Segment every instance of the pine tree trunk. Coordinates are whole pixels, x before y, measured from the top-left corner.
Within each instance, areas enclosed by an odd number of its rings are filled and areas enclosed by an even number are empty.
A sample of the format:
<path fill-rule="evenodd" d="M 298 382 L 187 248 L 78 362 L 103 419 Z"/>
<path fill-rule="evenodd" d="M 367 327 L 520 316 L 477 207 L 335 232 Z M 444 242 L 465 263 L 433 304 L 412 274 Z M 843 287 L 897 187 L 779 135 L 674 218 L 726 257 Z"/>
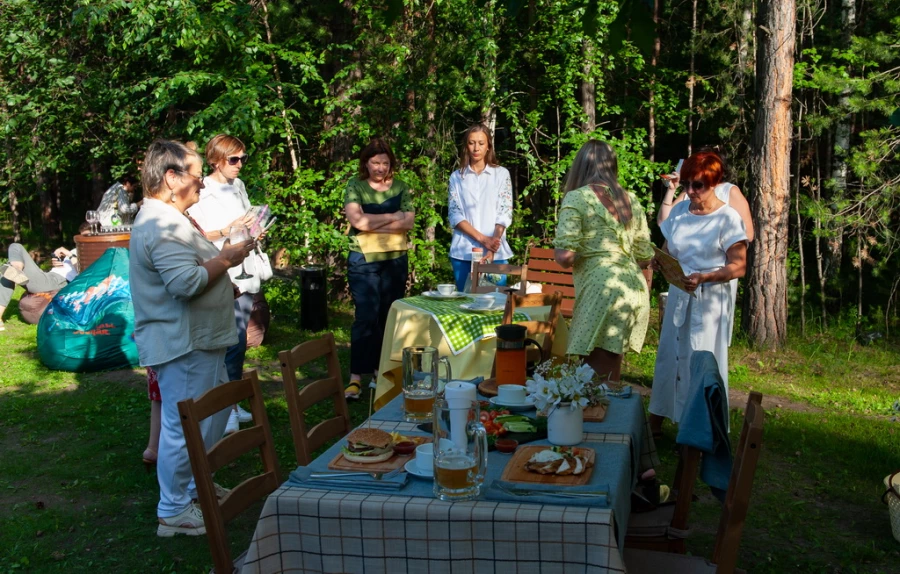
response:
<path fill-rule="evenodd" d="M 787 258 L 790 187 L 790 155 L 792 134 L 791 109 L 796 14 L 794 0 L 760 0 L 757 52 L 757 108 L 751 165 L 751 209 L 758 233 L 748 255 L 746 291 L 742 324 L 752 344 L 761 348 L 778 348 L 784 345 L 787 328 Z"/>
<path fill-rule="evenodd" d="M 270 57 L 276 84 L 275 86 L 276 94 L 280 104 L 282 120 L 284 124 L 284 135 L 289 152 L 293 172 L 297 171 L 299 164 L 294 138 L 294 132 L 293 127 L 287 115 L 287 105 L 284 97 L 280 71 L 275 54 L 271 52 Z M 258 0 L 262 11 L 262 21 L 266 34 L 267 43 L 273 47 L 272 35 L 268 19 L 268 8 L 266 0 Z"/>
<path fill-rule="evenodd" d="M 692 0 L 692 23 L 690 41 L 690 59 L 688 84 L 689 92 L 687 125 L 688 131 L 688 137 L 687 156 L 692 155 L 693 139 L 693 114 L 694 100 L 695 78 L 695 54 L 697 30 L 697 0 Z"/>
<path fill-rule="evenodd" d="M 596 127 L 596 101 L 595 84 L 593 80 L 593 55 L 594 49 L 591 41 L 586 39 L 583 43 L 583 70 L 584 76 L 580 84 L 581 100 L 584 119 L 582 123 L 582 129 L 583 133 L 592 133 Z"/>
<path fill-rule="evenodd" d="M 651 57 L 651 80 L 648 100 L 649 112 L 648 130 L 649 148 L 649 159 L 651 162 L 655 161 L 656 139 L 655 91 L 656 75 L 656 69 L 660 55 L 661 41 L 659 30 L 659 17 L 662 0 L 653 0 L 653 12 L 652 17 L 654 24 L 654 40 L 653 49 Z"/>

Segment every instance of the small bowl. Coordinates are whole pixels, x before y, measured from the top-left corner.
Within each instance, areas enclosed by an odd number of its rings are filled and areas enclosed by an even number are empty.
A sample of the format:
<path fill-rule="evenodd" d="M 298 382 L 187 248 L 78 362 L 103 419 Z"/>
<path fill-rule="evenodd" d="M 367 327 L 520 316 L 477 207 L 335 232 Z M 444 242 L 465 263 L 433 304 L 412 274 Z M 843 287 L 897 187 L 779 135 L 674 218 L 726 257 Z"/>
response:
<path fill-rule="evenodd" d="M 393 448 L 394 453 L 400 455 L 407 455 L 411 454 L 415 451 L 416 447 L 416 443 L 409 441 L 403 441 L 394 445 Z"/>
<path fill-rule="evenodd" d="M 517 449 L 518 445 L 518 441 L 511 439 L 498 439 L 495 443 L 496 451 L 503 453 L 512 453 Z"/>

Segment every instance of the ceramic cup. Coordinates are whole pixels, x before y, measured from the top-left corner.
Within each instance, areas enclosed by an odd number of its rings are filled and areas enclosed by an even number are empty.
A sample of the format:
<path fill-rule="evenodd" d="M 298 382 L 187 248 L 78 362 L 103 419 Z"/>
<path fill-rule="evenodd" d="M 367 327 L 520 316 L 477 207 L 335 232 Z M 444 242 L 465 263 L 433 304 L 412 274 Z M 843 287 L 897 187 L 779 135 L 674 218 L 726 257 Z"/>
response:
<path fill-rule="evenodd" d="M 433 443 L 427 443 L 417 446 L 415 452 L 415 456 L 416 466 L 421 473 L 429 475 L 433 475 Z"/>
<path fill-rule="evenodd" d="M 452 295 L 455 291 L 455 284 L 438 284 L 437 289 L 438 293 L 444 296 L 448 296 Z"/>
<path fill-rule="evenodd" d="M 481 294 L 474 297 L 475 300 L 473 306 L 480 309 L 488 309 L 494 306 L 495 302 L 495 297 L 491 294 Z"/>
<path fill-rule="evenodd" d="M 518 405 L 525 402 L 526 394 L 526 387 L 521 385 L 505 384 L 497 387 L 498 393 L 498 401 L 503 404 L 508 405 Z"/>

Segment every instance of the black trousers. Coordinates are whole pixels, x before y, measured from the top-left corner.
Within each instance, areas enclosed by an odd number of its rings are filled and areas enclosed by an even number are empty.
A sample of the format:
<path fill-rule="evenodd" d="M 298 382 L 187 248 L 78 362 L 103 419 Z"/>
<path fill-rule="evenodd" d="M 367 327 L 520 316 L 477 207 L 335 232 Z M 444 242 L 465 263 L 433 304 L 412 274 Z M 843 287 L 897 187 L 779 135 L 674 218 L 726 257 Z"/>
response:
<path fill-rule="evenodd" d="M 351 330 L 351 350 L 350 373 L 363 375 L 377 372 L 378 365 L 387 316 L 392 303 L 404 296 L 408 274 L 408 255 L 391 260 L 366 263 L 363 253 L 351 252 L 348 261 L 348 282 L 355 306 L 355 317 Z"/>

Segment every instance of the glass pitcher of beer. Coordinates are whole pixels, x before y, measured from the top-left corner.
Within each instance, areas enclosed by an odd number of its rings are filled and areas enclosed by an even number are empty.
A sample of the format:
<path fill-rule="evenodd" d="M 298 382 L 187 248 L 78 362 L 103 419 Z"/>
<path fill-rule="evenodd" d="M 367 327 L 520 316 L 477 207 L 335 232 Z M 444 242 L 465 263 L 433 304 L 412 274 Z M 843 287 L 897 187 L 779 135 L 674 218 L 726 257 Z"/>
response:
<path fill-rule="evenodd" d="M 440 398 L 435 400 L 433 413 L 434 453 L 434 495 L 441 500 L 450 501 L 475 499 L 480 493 L 487 467 L 487 433 L 479 418 L 479 402 L 466 399 L 446 399 Z"/>
<path fill-rule="evenodd" d="M 435 398 L 440 392 L 442 388 L 438 377 L 438 366 L 443 363 L 446 368 L 446 381 L 452 380 L 451 369 L 448 358 L 439 356 L 436 348 L 428 346 L 405 347 L 402 352 L 402 365 L 405 421 L 419 423 L 430 421 Z"/>

